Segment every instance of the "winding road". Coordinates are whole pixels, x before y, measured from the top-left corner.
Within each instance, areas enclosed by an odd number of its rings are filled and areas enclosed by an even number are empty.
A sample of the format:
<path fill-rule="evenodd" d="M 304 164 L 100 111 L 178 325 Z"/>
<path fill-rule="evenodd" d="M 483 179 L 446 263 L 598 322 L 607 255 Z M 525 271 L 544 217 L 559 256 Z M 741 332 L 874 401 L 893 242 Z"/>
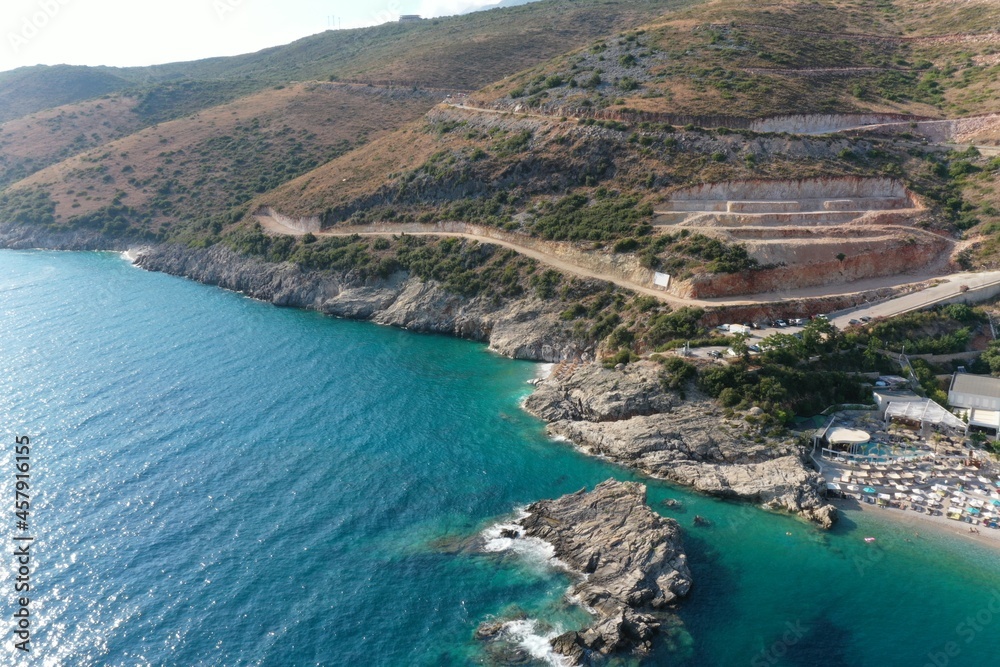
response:
<path fill-rule="evenodd" d="M 459 237 L 502 246 L 570 275 L 609 282 L 638 293 L 652 296 L 673 307 L 695 306 L 705 308 L 767 304 L 852 294 L 881 288 L 898 287 L 935 281 L 930 287 L 886 300 L 832 314 L 831 320 L 842 329 L 852 320 L 861 317 L 886 317 L 925 307 L 966 294 L 972 298 L 994 287 L 1000 293 L 1000 271 L 943 275 L 913 275 L 893 276 L 833 286 L 818 286 L 765 294 L 749 295 L 737 298 L 692 299 L 676 296 L 629 279 L 617 273 L 582 265 L 566 256 L 570 251 L 558 253 L 551 250 L 567 244 L 554 244 L 526 237 L 519 243 L 512 234 L 504 233 L 505 238 L 496 238 L 502 232 L 483 229 L 468 225 L 459 225 L 467 231 L 437 230 L 429 231 L 419 225 L 385 223 L 376 225 L 339 227 L 336 231 L 311 232 L 318 237 L 359 236 L 394 236 L 404 234 L 420 236 Z M 309 232 L 287 225 L 271 215 L 259 214 L 255 216 L 267 233 L 300 236 Z"/>

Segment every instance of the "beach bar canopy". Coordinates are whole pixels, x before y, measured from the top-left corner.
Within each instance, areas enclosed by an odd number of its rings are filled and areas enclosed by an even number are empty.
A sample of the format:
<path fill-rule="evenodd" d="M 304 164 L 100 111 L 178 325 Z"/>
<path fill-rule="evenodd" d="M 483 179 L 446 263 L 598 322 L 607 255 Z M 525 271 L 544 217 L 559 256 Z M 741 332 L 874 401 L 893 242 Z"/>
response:
<path fill-rule="evenodd" d="M 850 445 L 867 443 L 870 439 L 870 435 L 864 430 L 851 429 L 840 427 L 830 430 L 827 436 L 827 440 L 831 445 L 840 444 L 845 444 Z"/>
<path fill-rule="evenodd" d="M 886 411 L 885 417 L 887 422 L 896 419 L 923 424 L 933 424 L 959 430 L 964 432 L 966 425 L 963 421 L 935 402 L 929 399 L 917 402 L 894 402 L 890 404 Z"/>

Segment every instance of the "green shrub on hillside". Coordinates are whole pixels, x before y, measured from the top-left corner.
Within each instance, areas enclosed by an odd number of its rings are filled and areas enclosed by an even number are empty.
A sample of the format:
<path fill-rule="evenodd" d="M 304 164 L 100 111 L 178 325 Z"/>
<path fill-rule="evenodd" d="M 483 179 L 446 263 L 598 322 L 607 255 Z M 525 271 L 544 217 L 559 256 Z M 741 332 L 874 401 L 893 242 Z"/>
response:
<path fill-rule="evenodd" d="M 590 200 L 586 195 L 577 193 L 566 197 L 554 203 L 544 203 L 530 228 L 531 233 L 547 239 L 577 241 L 581 240 L 604 241 L 625 237 L 647 235 L 651 230 L 648 221 L 652 215 L 652 208 L 649 204 L 640 205 L 638 198 L 609 195 L 605 199 Z"/>

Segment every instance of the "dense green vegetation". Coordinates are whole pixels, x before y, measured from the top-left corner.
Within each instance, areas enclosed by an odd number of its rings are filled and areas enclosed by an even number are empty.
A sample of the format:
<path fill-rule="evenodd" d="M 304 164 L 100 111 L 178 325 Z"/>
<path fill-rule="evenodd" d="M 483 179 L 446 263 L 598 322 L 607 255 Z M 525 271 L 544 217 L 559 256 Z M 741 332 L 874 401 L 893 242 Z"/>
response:
<path fill-rule="evenodd" d="M 55 205 L 47 191 L 39 189 L 26 189 L 0 194 L 0 220 L 9 221 L 21 224 L 29 224 L 50 225 L 55 222 Z"/>
<path fill-rule="evenodd" d="M 953 304 L 926 310 L 921 310 L 870 323 L 863 327 L 851 329 L 846 335 L 847 340 L 859 345 L 869 345 L 895 352 L 905 352 L 909 354 L 946 354 L 966 351 L 975 331 L 988 320 L 984 310 L 961 304 Z"/>
<path fill-rule="evenodd" d="M 582 240 L 603 241 L 649 234 L 652 230 L 648 223 L 653 211 L 650 205 L 640 205 L 636 197 L 623 197 L 599 188 L 594 201 L 583 194 L 572 194 L 553 203 L 546 202 L 540 207 L 530 228 L 532 233 L 547 239 L 578 241 Z"/>
<path fill-rule="evenodd" d="M 812 320 L 802 331 L 801 337 L 777 333 L 764 339 L 760 345 L 763 354 L 752 364 L 745 342 L 735 344 L 732 348 L 744 357 L 734 364 L 714 365 L 703 370 L 698 379 L 698 387 L 727 407 L 745 409 L 757 406 L 765 412 L 761 420 L 778 425 L 787 424 L 796 416 L 812 416 L 833 405 L 848 403 L 866 403 L 870 401 L 870 392 L 864 383 L 842 371 L 823 369 L 828 366 L 861 370 L 866 362 L 854 365 L 843 354 L 855 346 L 824 320 Z M 870 366 L 875 367 L 879 362 L 875 359 L 869 359 Z"/>

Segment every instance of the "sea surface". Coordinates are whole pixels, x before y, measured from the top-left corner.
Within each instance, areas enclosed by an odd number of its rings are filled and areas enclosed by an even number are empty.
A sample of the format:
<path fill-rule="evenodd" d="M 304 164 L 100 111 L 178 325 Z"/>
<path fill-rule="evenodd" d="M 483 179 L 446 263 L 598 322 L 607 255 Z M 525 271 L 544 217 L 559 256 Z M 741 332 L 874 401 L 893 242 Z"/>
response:
<path fill-rule="evenodd" d="M 538 365 L 500 358 L 479 344 L 281 309 L 222 290 L 136 269 L 116 254 L 0 251 L 0 499 L 8 509 L 1 520 L 0 665 L 350 665 L 485 665 L 498 656 L 527 655 L 525 664 L 552 664 L 543 636 L 586 624 L 587 614 L 564 600 L 571 579 L 538 549 L 486 552 L 483 539 L 526 504 L 632 474 L 546 438 L 542 424 L 519 409 Z M 683 525 L 696 586 L 679 613 L 684 624 L 647 664 L 693 666 L 986 666 L 1000 664 L 1000 558 L 996 552 L 953 538 L 894 525 L 875 514 L 845 521 L 830 534 L 790 518 L 649 481 L 649 503 Z M 14 649 L 14 536 L 31 534 L 31 654 Z M 31 508 L 27 530 L 17 528 L 14 512 L 14 438 L 31 437 Z M 510 647 L 484 645 L 473 637 L 480 622 L 506 616 L 523 619 L 507 627 Z M 713 521 L 709 527 L 693 527 L 696 512 Z M 664 507 L 668 497 L 681 501 L 681 510 Z"/>

